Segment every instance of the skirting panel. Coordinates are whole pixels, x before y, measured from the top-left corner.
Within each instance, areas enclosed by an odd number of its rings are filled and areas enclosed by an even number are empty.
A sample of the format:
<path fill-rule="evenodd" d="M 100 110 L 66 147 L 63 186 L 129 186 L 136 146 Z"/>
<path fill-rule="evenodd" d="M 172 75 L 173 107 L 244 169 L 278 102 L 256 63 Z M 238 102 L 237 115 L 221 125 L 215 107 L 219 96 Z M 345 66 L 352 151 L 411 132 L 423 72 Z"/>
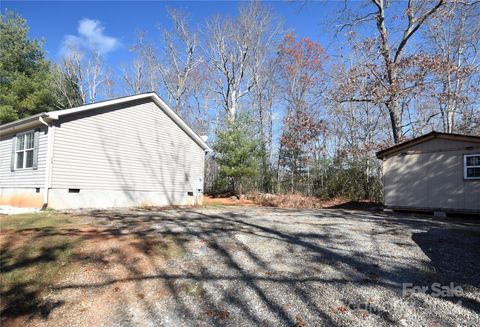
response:
<path fill-rule="evenodd" d="M 188 195 L 187 192 L 157 192 L 126 190 L 100 190 L 78 189 L 50 189 L 49 194 L 48 207 L 54 209 L 68 209 L 91 208 L 126 207 L 139 206 L 156 206 L 179 205 L 194 205 L 203 203 L 203 194 L 195 195 Z"/>

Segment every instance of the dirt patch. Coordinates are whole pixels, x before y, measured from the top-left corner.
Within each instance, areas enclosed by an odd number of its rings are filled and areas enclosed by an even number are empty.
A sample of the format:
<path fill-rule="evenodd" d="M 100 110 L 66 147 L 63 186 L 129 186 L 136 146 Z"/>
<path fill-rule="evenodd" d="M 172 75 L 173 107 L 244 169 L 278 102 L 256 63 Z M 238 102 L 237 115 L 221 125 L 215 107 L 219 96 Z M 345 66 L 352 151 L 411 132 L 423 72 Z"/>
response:
<path fill-rule="evenodd" d="M 209 206 L 257 206 L 283 208 L 312 209 L 335 209 L 358 210 L 372 210 L 377 211 L 382 207 L 381 203 L 373 202 L 366 200 L 352 201 L 345 198 L 337 198 L 324 200 L 314 196 L 307 196 L 299 194 L 281 194 L 259 193 L 252 193 L 246 194 L 239 199 L 238 197 L 229 193 L 220 195 L 205 195 L 204 200 L 204 205 Z"/>
<path fill-rule="evenodd" d="M 94 225 L 92 217 L 84 215 L 68 215 L 52 212 L 32 215 L 13 216 L 4 221 L 5 228 L 0 231 L 0 296 L 1 326 L 48 325 L 48 321 L 55 320 L 58 325 L 69 325 L 78 320 L 78 325 L 85 321 L 86 325 L 108 325 L 108 317 L 114 315 L 111 303 L 123 298 L 127 301 L 133 301 L 130 295 L 135 294 L 137 300 L 154 301 L 170 295 L 170 291 L 160 282 L 145 290 L 139 289 L 138 276 L 154 276 L 158 268 L 163 266 L 171 260 L 182 257 L 185 253 L 184 244 L 185 240 L 180 237 L 173 235 L 163 237 L 134 230 L 123 231 L 116 228 Z M 64 285 L 96 285 L 94 295 L 82 288 L 71 288 Z"/>
<path fill-rule="evenodd" d="M 205 313 L 210 317 L 212 317 L 222 321 L 229 318 L 230 317 L 230 313 L 226 310 L 209 310 Z"/>
<path fill-rule="evenodd" d="M 260 193 L 258 194 L 253 194 L 250 196 L 254 202 L 262 206 L 284 208 L 324 208 L 324 201 L 322 201 L 318 198 L 310 196 L 306 196 L 298 194 L 264 194 Z"/>
<path fill-rule="evenodd" d="M 256 202 L 252 199 L 245 198 L 239 199 L 235 196 L 225 197 L 214 197 L 209 195 L 205 195 L 207 196 L 204 196 L 204 205 L 213 206 L 229 206 L 234 205 L 247 206 L 251 206 L 256 204 Z"/>
<path fill-rule="evenodd" d="M 147 284 L 141 280 L 154 276 L 159 268 L 164 266 L 168 261 L 184 254 L 177 250 L 178 245 L 172 240 L 165 240 L 148 238 L 143 241 L 133 234 L 124 236 L 103 238 L 99 237 L 88 238 L 75 252 L 75 271 L 66 278 L 52 285 L 49 290 L 53 291 L 52 299 L 65 299 L 65 304 L 56 310 L 50 320 L 54 320 L 58 325 L 70 325 L 105 326 L 110 324 L 111 317 L 117 315 L 118 304 L 128 308 L 134 308 L 145 303 L 154 303 L 163 298 L 171 296 L 169 289 L 162 283 L 156 282 Z M 49 326 L 45 321 L 37 318 L 36 324 L 40 326 Z"/>
<path fill-rule="evenodd" d="M 63 302 L 45 300 L 46 289 L 59 278 L 63 277 L 72 271 L 73 250 L 79 241 L 79 238 L 67 238 L 56 235 L 43 236 L 30 232 L 24 232 L 2 231 L 0 238 L 0 269 L 0 312 L 2 326 L 21 324 L 24 320 L 35 316 L 43 318 L 48 317 L 51 311 L 60 306 Z"/>
<path fill-rule="evenodd" d="M 14 222 L 2 235 L 2 251 L 9 248 L 9 255 L 2 255 L 10 271 L 23 272 L 23 276 L 45 281 L 40 285 L 18 283 L 4 290 L 10 294 L 24 294 L 21 312 L 7 316 L 3 310 L 1 326 L 53 326 L 259 326 L 301 326 L 480 325 L 479 268 L 480 230 L 477 222 L 457 220 L 453 221 L 384 213 L 348 210 L 298 210 L 270 207 L 220 207 L 169 210 L 139 209 L 100 210 L 71 213 L 64 224 L 56 224 L 52 217 Z M 402 284 L 430 285 L 435 282 L 447 285 L 452 282 L 462 287 L 463 293 L 458 299 L 440 298 L 422 293 L 402 296 Z M 63 248 L 52 249 L 60 240 L 79 240 Z M 46 267 L 61 267 L 55 274 L 46 273 Z M 51 256 L 41 256 L 45 248 Z"/>
<path fill-rule="evenodd" d="M 286 208 L 311 209 L 320 208 L 346 209 L 349 210 L 368 210 L 373 207 L 380 207 L 380 203 L 375 203 L 368 201 L 353 201 L 343 198 L 337 198 L 325 200 L 312 196 L 307 196 L 299 194 L 272 194 L 259 193 L 255 194 L 250 194 L 246 197 L 255 203 L 261 206 L 271 207 Z"/>

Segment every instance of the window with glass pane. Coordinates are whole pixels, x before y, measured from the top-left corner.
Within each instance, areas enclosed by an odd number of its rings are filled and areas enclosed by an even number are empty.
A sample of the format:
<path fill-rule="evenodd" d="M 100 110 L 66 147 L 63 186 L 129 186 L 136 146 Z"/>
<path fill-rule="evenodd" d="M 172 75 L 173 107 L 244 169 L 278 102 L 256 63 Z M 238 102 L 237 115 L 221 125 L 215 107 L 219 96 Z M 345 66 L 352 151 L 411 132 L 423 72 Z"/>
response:
<path fill-rule="evenodd" d="M 473 155 L 465 155 L 464 158 L 464 178 L 467 179 L 480 179 L 480 154 L 475 154 Z"/>
<path fill-rule="evenodd" d="M 16 169 L 33 168 L 34 141 L 34 131 L 26 133 L 17 136 L 16 139 L 15 165 Z"/>
<path fill-rule="evenodd" d="M 23 168 L 23 164 L 24 160 L 23 161 L 24 156 L 24 152 L 17 152 L 16 157 L 16 168 L 19 169 Z"/>

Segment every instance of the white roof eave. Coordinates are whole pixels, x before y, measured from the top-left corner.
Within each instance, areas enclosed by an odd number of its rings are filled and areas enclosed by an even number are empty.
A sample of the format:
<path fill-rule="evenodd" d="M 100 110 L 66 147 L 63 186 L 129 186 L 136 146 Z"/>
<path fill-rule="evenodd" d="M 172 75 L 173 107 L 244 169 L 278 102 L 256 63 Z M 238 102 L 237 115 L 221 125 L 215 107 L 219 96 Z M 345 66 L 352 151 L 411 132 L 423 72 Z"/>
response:
<path fill-rule="evenodd" d="M 198 144 L 207 152 L 213 151 L 212 150 L 201 137 L 186 124 L 161 98 L 154 92 L 152 93 L 148 93 L 125 97 L 117 99 L 100 102 L 69 109 L 59 110 L 46 113 L 50 119 L 56 120 L 63 116 L 64 116 L 84 111 L 122 103 L 141 99 L 150 98 L 176 123 Z"/>
<path fill-rule="evenodd" d="M 142 99 L 151 98 L 176 124 L 200 146 L 207 152 L 213 151 L 212 150 L 201 137 L 186 124 L 155 92 L 148 93 L 124 97 L 85 105 L 78 107 L 67 109 L 52 111 L 39 114 L 9 123 L 0 126 L 0 135 L 6 134 L 20 130 L 25 129 L 31 125 L 37 125 L 41 116 L 46 121 L 58 120 L 60 117 L 88 110 L 100 108 L 113 105 Z"/>
<path fill-rule="evenodd" d="M 13 134 L 37 127 L 42 125 L 40 118 L 42 118 L 49 123 L 52 119 L 45 113 L 41 113 L 32 116 L 5 124 L 0 126 L 0 136 L 8 135 Z"/>

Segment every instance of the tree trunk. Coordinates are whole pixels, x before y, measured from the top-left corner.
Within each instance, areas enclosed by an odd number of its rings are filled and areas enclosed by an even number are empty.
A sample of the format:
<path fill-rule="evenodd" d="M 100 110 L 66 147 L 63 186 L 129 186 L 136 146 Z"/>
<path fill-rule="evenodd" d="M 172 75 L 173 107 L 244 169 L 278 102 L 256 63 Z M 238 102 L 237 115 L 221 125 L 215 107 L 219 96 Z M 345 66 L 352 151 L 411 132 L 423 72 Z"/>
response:
<path fill-rule="evenodd" d="M 294 174 L 292 170 L 291 177 L 291 189 L 290 191 L 292 195 L 294 192 Z"/>
<path fill-rule="evenodd" d="M 449 133 L 453 133 L 454 125 L 455 110 L 452 107 L 452 109 L 448 111 L 447 116 L 447 128 L 446 132 Z"/>
<path fill-rule="evenodd" d="M 391 124 L 392 132 L 393 139 L 395 144 L 399 143 L 401 139 L 402 133 L 401 121 L 399 115 L 399 107 L 398 100 L 394 99 L 393 99 L 386 103 L 386 104 L 389 114 Z"/>
<path fill-rule="evenodd" d="M 234 122 L 236 117 L 237 103 L 236 91 L 232 91 L 230 109 L 229 107 L 228 114 L 228 118 L 230 122 Z"/>
<path fill-rule="evenodd" d="M 262 95 L 258 93 L 257 96 L 258 107 L 259 117 L 259 124 L 261 144 L 262 158 L 262 192 L 269 192 L 269 186 L 271 183 L 271 177 L 269 173 L 267 157 L 267 142 L 265 132 L 265 121 Z"/>

